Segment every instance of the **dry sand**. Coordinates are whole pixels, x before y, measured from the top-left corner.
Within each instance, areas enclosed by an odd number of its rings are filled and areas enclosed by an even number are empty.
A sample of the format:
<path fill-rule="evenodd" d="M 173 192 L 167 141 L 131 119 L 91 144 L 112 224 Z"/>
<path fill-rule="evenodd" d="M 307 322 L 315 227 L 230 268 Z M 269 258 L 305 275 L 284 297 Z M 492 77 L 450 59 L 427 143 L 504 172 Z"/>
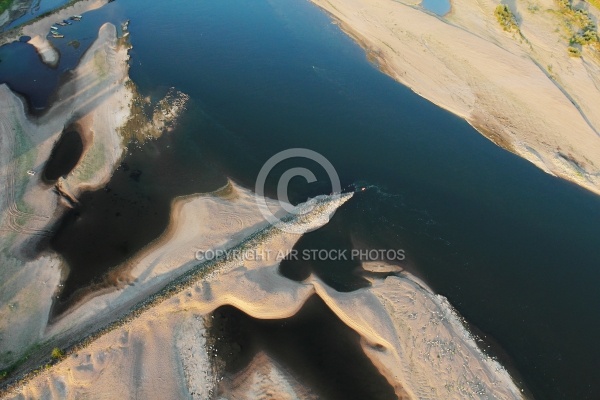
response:
<path fill-rule="evenodd" d="M 348 293 L 338 293 L 313 276 L 300 283 L 289 280 L 278 273 L 279 255 L 291 250 L 302 233 L 288 233 L 265 225 L 251 192 L 232 185 L 215 194 L 190 197 L 176 202 L 174 217 L 165 236 L 140 255 L 131 273 L 135 283 L 116 292 L 102 294 L 91 299 L 46 331 L 49 338 L 73 333 L 73 327 L 101 320 L 103 313 L 114 312 L 138 297 L 142 298 L 156 289 L 157 283 L 164 282 L 197 264 L 195 254 L 198 250 L 243 248 L 247 255 L 263 255 L 228 260 L 209 275 L 199 277 L 189 285 L 85 346 L 69 354 L 65 360 L 39 374 L 6 396 L 12 398 L 21 395 L 27 398 L 104 398 L 117 396 L 123 398 L 214 398 L 217 381 L 225 397 L 252 399 L 251 393 L 261 393 L 267 388 L 278 395 L 272 398 L 315 398 L 309 388 L 303 388 L 278 365 L 260 353 L 247 369 L 234 376 L 216 376 L 211 362 L 203 317 L 222 305 L 232 305 L 255 318 L 280 319 L 294 315 L 313 294 L 320 296 L 342 321 L 361 335 L 363 349 L 396 390 L 399 397 L 461 399 L 467 397 L 521 398 L 520 392 L 503 368 L 481 352 L 445 299 L 432 293 L 408 273 L 378 281 L 371 287 Z M 336 199 L 324 196 L 315 210 L 293 223 L 307 231 L 325 224 L 332 213 L 351 196 Z M 243 240 L 257 230 L 267 233 L 250 242 Z"/>
<path fill-rule="evenodd" d="M 225 377 L 219 383 L 219 395 L 216 397 L 220 400 L 233 399 L 246 400 L 262 399 L 285 400 L 316 400 L 320 397 L 297 381 L 294 376 L 290 373 L 281 365 L 271 358 L 266 354 L 261 352 L 255 356 L 250 364 L 237 374 L 230 377 Z"/>
<path fill-rule="evenodd" d="M 33 45 L 36 49 L 41 58 L 42 58 L 43 62 L 53 67 L 57 67 L 59 60 L 59 56 L 58 52 L 47 39 L 39 35 L 37 35 L 28 41 L 29 44 Z"/>
<path fill-rule="evenodd" d="M 30 347 L 47 337 L 48 311 L 64 270 L 62 262 L 55 253 L 33 260 L 28 259 L 38 239 L 49 236 L 53 225 L 66 209 L 84 191 L 105 186 L 123 155 L 125 142 L 122 131 L 133 117 L 134 86 L 129 84 L 128 46 L 118 40 L 114 25 L 106 24 L 100 28 L 98 38 L 85 54 L 65 84 L 59 88 L 56 101 L 47 112 L 37 118 L 28 116 L 22 101 L 4 85 L 0 86 L 0 100 L 4 106 L 0 110 L 0 185 L 7 189 L 0 192 L 0 263 L 3 267 L 0 272 L 0 333 L 0 369 L 5 368 L 34 349 Z M 55 185 L 69 200 L 57 195 L 55 187 L 42 181 L 42 172 L 54 144 L 64 129 L 71 125 L 77 125 L 84 140 L 84 150 L 78 165 L 65 177 L 61 177 Z M 151 122 L 136 116 L 136 120 L 143 122 L 144 129 L 155 137 L 173 127 L 180 113 L 185 109 L 186 95 L 172 91 L 158 105 Z M 87 2 L 87 7 L 101 5 L 103 2 Z M 61 12 L 75 13 L 80 8 Z M 45 24 L 43 19 L 31 25 Z"/>
<path fill-rule="evenodd" d="M 210 275 L 201 278 L 76 351 L 6 395 L 25 398 L 210 398 L 222 377 L 214 375 L 205 336 L 204 317 L 219 306 L 229 304 L 256 318 L 282 319 L 294 315 L 311 295 L 318 294 L 342 321 L 361 335 L 364 351 L 403 398 L 521 398 L 520 392 L 502 367 L 482 353 L 448 303 L 406 272 L 383 280 L 374 279 L 372 287 L 349 293 L 337 293 L 313 276 L 299 284 L 277 274 L 278 255 L 290 250 L 303 232 L 325 224 L 333 211 L 348 199 L 331 200 L 300 223 L 301 233 L 287 233 L 266 226 L 251 193 L 232 184 L 217 193 L 187 197 L 174 202 L 171 223 L 165 234 L 121 268 L 129 274 L 122 288 L 90 297 L 54 324 L 46 327 L 49 300 L 60 279 L 60 261 L 53 255 L 27 262 L 20 255 L 31 235 L 47 235 L 48 224 L 57 214 L 55 194 L 39 181 L 39 174 L 54 141 L 67 123 L 79 123 L 91 138 L 82 161 L 61 185 L 76 198 L 82 189 L 100 186 L 109 178 L 123 150 L 117 129 L 126 122 L 132 93 L 126 89 L 126 50 L 117 47 L 114 27 L 105 24 L 94 47 L 85 56 L 72 81 L 61 89 L 58 102 L 41 120 L 28 120 L 22 102 L 5 87 L 1 87 L 0 131 L 0 184 L 8 189 L 0 199 L 3 235 L 2 274 L 0 321 L 0 361 L 6 366 L 29 346 L 42 341 L 69 344 L 108 323 L 198 264 L 197 251 L 238 248 L 270 255 L 260 259 L 228 260 Z M 341 20 L 344 27 L 377 55 L 386 71 L 437 103 L 462 116 L 505 145 L 524 155 L 538 153 L 537 163 L 548 170 L 574 180 L 556 161 L 556 142 L 573 150 L 568 157 L 591 157 L 582 164 L 592 172 L 600 153 L 595 132 L 557 86 L 534 64 L 522 48 L 505 38 L 492 45 L 486 35 L 477 35 L 406 5 L 378 0 L 314 0 Z M 260 353 L 247 370 L 230 379 L 230 393 L 245 398 L 268 387 L 281 398 L 313 398 L 309 388 L 302 388 L 281 367 Z M 398 267 L 366 265 L 366 270 L 390 270 Z M 255 240 L 254 232 L 268 230 L 265 240 Z M 486 26 L 493 36 L 505 34 Z M 586 186 L 597 191 L 596 180 Z M 27 175 L 28 169 L 39 173 L 33 177 Z M 562 134 L 568 125 L 572 134 Z"/>
<path fill-rule="evenodd" d="M 118 46 L 115 26 L 105 24 L 100 30 L 98 39 L 85 55 L 72 77 L 59 91 L 57 101 L 47 113 L 38 118 L 28 117 L 22 101 L 4 85 L 0 87 L 0 98 L 3 105 L 0 109 L 0 186 L 4 188 L 0 194 L 0 262 L 3 267 L 0 273 L 0 291 L 3 300 L 0 309 L 0 329 L 2 336 L 0 343 L 0 369 L 20 357 L 26 349 L 41 337 L 47 321 L 49 304 L 59 282 L 61 271 L 59 258 L 51 254 L 31 262 L 26 256 L 38 238 L 48 236 L 53 222 L 65 209 L 51 186 L 41 180 L 41 173 L 54 143 L 65 127 L 74 122 L 80 122 L 89 137 L 86 152 L 79 164 L 62 183 L 76 195 L 85 188 L 100 185 L 108 180 L 123 151 L 122 140 L 117 130 L 128 118 L 129 102 L 133 94 L 124 84 L 128 77 L 127 48 Z"/>
<path fill-rule="evenodd" d="M 491 0 L 452 0 L 452 12 L 444 18 L 425 12 L 409 0 L 311 0 L 336 18 L 344 30 L 359 42 L 379 64 L 382 70 L 420 95 L 465 119 L 491 140 L 525 158 L 547 172 L 572 181 L 596 193 L 600 192 L 600 56 L 589 49 L 584 50 L 582 58 L 570 57 L 567 52 L 568 38 L 562 30 L 564 22 L 556 12 L 558 5 L 550 0 L 515 1 L 523 37 L 503 31 L 494 16 L 494 9 L 499 2 Z"/>

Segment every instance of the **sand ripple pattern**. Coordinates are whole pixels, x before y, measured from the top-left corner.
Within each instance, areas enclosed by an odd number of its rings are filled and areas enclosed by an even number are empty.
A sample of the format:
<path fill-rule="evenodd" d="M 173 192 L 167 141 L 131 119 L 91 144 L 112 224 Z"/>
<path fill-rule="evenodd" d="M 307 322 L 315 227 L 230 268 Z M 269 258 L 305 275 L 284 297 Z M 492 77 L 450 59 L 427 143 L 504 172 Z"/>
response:
<path fill-rule="evenodd" d="M 8 160 L 4 166 L 0 166 L 0 185 L 4 188 L 3 192 L 4 196 L 0 196 L 0 206 L 3 216 L 0 226 L 0 231 L 16 232 L 22 234 L 43 236 L 47 236 L 51 233 L 45 227 L 50 217 L 26 211 L 20 209 L 18 203 L 20 196 L 17 178 L 21 179 L 25 179 L 25 172 L 32 165 L 26 165 L 26 161 L 24 155 L 20 154 L 17 141 L 17 135 L 24 135 L 20 131 L 21 127 L 15 120 L 14 124 L 9 123 L 9 119 L 14 119 L 14 115 L 15 111 L 13 107 L 5 107 L 0 112 L 0 154 L 6 155 L 5 160 Z"/>
<path fill-rule="evenodd" d="M 238 215 L 232 212 L 219 212 L 216 216 L 217 223 L 220 229 L 225 229 L 235 231 L 239 231 L 246 228 L 246 224 L 244 220 Z"/>

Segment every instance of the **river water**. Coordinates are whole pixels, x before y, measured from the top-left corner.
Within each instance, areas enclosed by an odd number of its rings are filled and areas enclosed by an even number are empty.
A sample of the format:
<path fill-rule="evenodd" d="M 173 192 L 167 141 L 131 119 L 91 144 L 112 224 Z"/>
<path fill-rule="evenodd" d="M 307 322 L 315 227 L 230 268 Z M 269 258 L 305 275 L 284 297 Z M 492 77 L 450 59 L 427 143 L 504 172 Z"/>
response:
<path fill-rule="evenodd" d="M 333 248 L 404 249 L 409 266 L 437 292 L 447 297 L 463 316 L 495 345 L 490 352 L 504 352 L 535 398 L 599 398 L 600 382 L 596 377 L 600 350 L 599 283 L 600 251 L 600 198 L 566 181 L 549 176 L 526 161 L 495 146 L 460 119 L 426 101 L 383 74 L 366 58 L 365 53 L 319 10 L 308 2 L 242 0 L 153 2 L 130 0 L 111 3 L 94 14 L 94 21 L 131 22 L 131 76 L 144 96 L 159 99 L 172 86 L 192 97 L 178 129 L 158 140 L 132 150 L 105 189 L 83 195 L 80 208 L 67 214 L 50 245 L 67 259 L 72 270 L 61 296 L 63 301 L 161 234 L 168 222 L 169 204 L 174 196 L 217 189 L 228 177 L 252 190 L 261 165 L 277 152 L 294 147 L 310 148 L 324 155 L 335 166 L 344 187 L 366 187 L 338 211 L 330 225 L 306 235 L 296 248 Z M 300 279 L 312 270 L 336 290 L 349 291 L 368 284 L 352 262 L 289 263 L 284 262 L 280 272 L 292 279 Z M 290 193 L 294 202 L 331 191 L 325 172 L 307 162 L 319 179 L 310 185 L 301 179 L 292 179 Z M 277 175 L 267 181 L 267 193 L 275 194 Z"/>

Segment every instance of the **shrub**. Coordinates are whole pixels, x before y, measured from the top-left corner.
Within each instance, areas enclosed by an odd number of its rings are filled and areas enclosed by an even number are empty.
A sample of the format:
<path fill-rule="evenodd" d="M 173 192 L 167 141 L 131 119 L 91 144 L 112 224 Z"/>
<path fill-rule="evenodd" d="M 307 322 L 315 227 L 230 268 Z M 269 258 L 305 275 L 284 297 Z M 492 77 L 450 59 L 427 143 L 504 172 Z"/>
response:
<path fill-rule="evenodd" d="M 571 46 L 569 46 L 568 49 L 569 55 L 573 57 L 579 57 L 581 56 L 581 52 L 578 48 Z"/>
<path fill-rule="evenodd" d="M 562 14 L 565 18 L 568 25 L 571 31 L 571 36 L 569 40 L 569 46 L 568 51 L 571 56 L 581 56 L 581 49 L 574 47 L 574 45 L 583 46 L 588 45 L 592 45 L 592 48 L 597 49 L 599 48 L 598 44 L 599 40 L 597 29 L 587 10 L 575 8 L 570 0 L 557 0 Z"/>
<path fill-rule="evenodd" d="M 518 30 L 518 26 L 515 18 L 513 14 L 508 6 L 504 4 L 501 4 L 496 7 L 495 11 L 495 15 L 498 21 L 505 31 Z"/>
<path fill-rule="evenodd" d="M 52 350 L 51 356 L 53 359 L 58 360 L 63 358 L 65 354 L 64 353 L 60 348 L 56 347 Z"/>

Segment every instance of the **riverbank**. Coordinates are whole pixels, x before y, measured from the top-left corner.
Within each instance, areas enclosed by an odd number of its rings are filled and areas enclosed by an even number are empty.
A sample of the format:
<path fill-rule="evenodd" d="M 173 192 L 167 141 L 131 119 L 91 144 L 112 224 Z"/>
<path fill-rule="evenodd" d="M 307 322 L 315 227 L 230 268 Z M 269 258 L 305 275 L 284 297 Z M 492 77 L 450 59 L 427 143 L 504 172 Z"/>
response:
<path fill-rule="evenodd" d="M 312 0 L 315 4 L 327 12 L 340 24 L 341 28 L 365 48 L 370 58 L 374 59 L 382 70 L 423 97 L 465 119 L 480 132 L 498 145 L 525 158 L 546 172 L 571 181 L 596 193 L 600 193 L 600 115 L 596 106 L 600 100 L 600 59 L 592 48 L 584 48 L 581 58 L 569 56 L 569 40 L 561 29 L 565 23 L 556 3 L 548 0 L 524 4 L 517 2 L 517 16 L 521 29 L 519 33 L 505 32 L 495 18 L 494 9 L 498 3 L 491 0 L 476 3 L 468 0 L 453 1 L 452 10 L 446 17 L 438 17 L 421 9 L 412 1 L 393 2 L 386 0 Z"/>
<path fill-rule="evenodd" d="M 289 233 L 265 224 L 251 192 L 231 184 L 214 194 L 192 196 L 175 202 L 170 227 L 164 235 L 139 256 L 129 274 L 131 281 L 120 290 L 97 295 L 51 326 L 47 333 L 50 338 L 85 337 L 80 329 L 101 330 L 101 334 L 92 334 L 92 339 L 70 349 L 64 360 L 39 372 L 26 383 L 15 388 L 6 398 L 20 395 L 51 398 L 76 397 L 91 393 L 131 397 L 152 395 L 163 398 L 188 397 L 202 399 L 210 397 L 224 377 L 216 374 L 210 357 L 211 351 L 206 332 L 206 320 L 216 308 L 229 304 L 256 319 L 284 319 L 295 315 L 312 295 L 318 295 L 338 318 L 362 337 L 361 348 L 401 398 L 418 398 L 425 394 L 448 398 L 462 398 L 484 392 L 497 398 L 514 399 L 522 396 L 502 366 L 481 352 L 450 305 L 409 274 L 403 273 L 384 279 L 374 279 L 372 287 L 348 293 L 335 292 L 313 275 L 301 283 L 288 280 L 277 272 L 282 255 L 288 254 L 305 231 L 323 226 L 335 210 L 352 197 L 325 196 L 311 201 L 317 206 L 307 215 L 293 218 L 290 223 L 302 228 L 298 233 Z M 310 399 L 311 388 L 298 388 L 298 383 L 284 373 L 277 372 L 281 367 L 259 354 L 254 362 L 258 370 L 272 371 L 277 377 L 270 389 L 289 396 L 305 393 Z M 226 257 L 216 261 L 207 256 L 216 249 L 237 250 L 240 257 Z M 242 376 L 227 378 L 245 380 L 250 394 L 265 385 L 259 380 L 255 387 Z M 101 325 L 123 311 L 126 315 L 103 331 Z M 157 288 L 168 282 L 169 286 L 157 292 Z"/>
<path fill-rule="evenodd" d="M 120 45 L 113 25 L 107 24 L 100 29 L 98 38 L 82 59 L 68 81 L 59 89 L 54 105 L 40 118 L 28 116 L 23 102 L 4 85 L 0 87 L 0 100 L 4 106 L 0 111 L 0 184 L 4 189 L 0 195 L 0 241 L 1 245 L 0 262 L 3 266 L 0 305 L 0 329 L 3 333 L 0 349 L 0 369 L 7 368 L 33 350 L 44 335 L 50 307 L 64 271 L 61 260 L 54 254 L 37 255 L 35 250 L 39 242 L 50 236 L 54 224 L 70 204 L 70 200 L 56 193 L 67 189 L 71 198 L 76 198 L 81 191 L 104 184 L 111 176 L 124 150 L 124 144 L 118 130 L 129 119 L 129 109 L 133 91 L 128 85 L 128 47 Z M 82 127 L 85 144 L 84 154 L 74 170 L 65 178 L 60 178 L 58 189 L 42 180 L 42 171 L 56 141 L 66 127 L 75 123 Z"/>
<path fill-rule="evenodd" d="M 108 3 L 108 0 L 79 0 L 73 4 L 69 4 L 60 8 L 48 15 L 36 19 L 12 30 L 0 34 L 0 45 L 12 42 L 19 39 L 22 36 L 27 36 L 31 38 L 28 43 L 34 46 L 45 64 L 55 67 L 58 63 L 60 55 L 47 38 L 51 28 L 57 20 L 62 21 L 74 15 L 80 15 L 86 12 L 97 9 Z"/>
<path fill-rule="evenodd" d="M 14 1 L 4 1 L 0 7 L 0 29 L 1 29 L 8 24 L 24 15 L 28 10 L 32 4 L 32 0 L 18 0 Z"/>

